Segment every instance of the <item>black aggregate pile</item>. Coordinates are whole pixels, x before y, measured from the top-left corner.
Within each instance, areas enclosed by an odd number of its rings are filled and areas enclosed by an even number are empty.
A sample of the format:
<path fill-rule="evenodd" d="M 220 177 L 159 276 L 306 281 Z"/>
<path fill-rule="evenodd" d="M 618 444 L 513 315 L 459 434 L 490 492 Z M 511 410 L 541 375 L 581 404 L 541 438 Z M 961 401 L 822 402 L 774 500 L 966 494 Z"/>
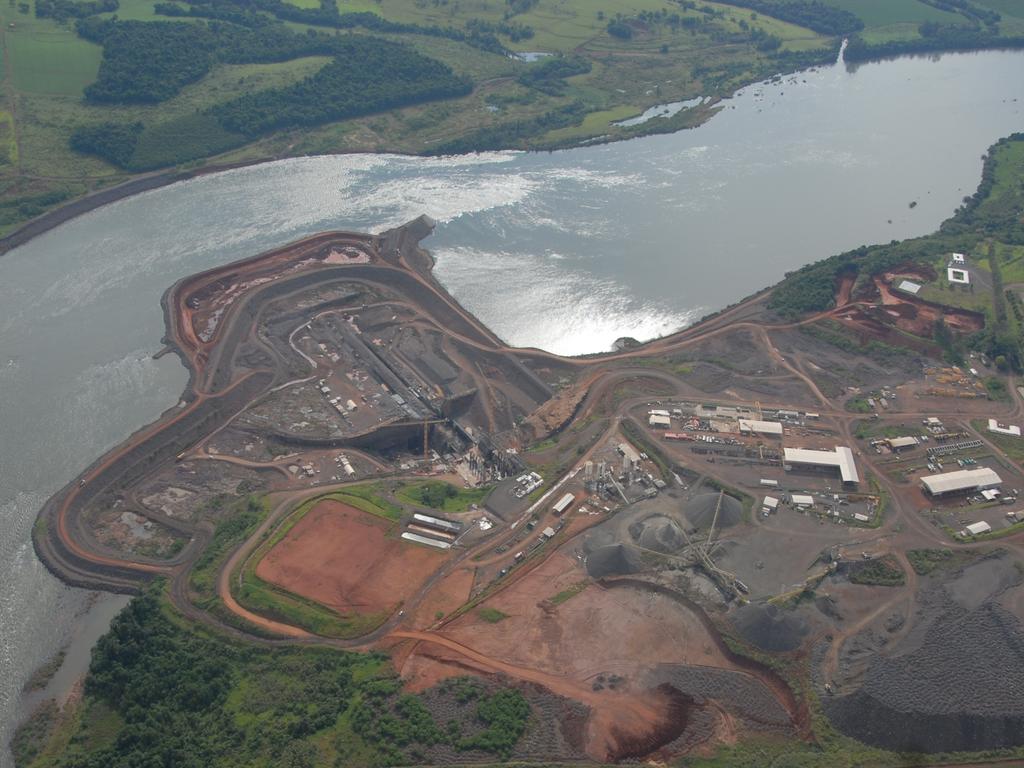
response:
<path fill-rule="evenodd" d="M 638 571 L 642 568 L 639 560 L 626 546 L 620 543 L 598 547 L 589 553 L 586 559 L 586 566 L 588 574 L 591 578 L 598 579 L 612 576 L 630 574 Z"/>
<path fill-rule="evenodd" d="M 759 649 L 774 652 L 784 652 L 797 649 L 809 631 L 806 620 L 790 611 L 783 610 L 773 605 L 752 603 L 741 607 L 733 614 L 732 621 L 733 625 L 742 638 Z"/>
<path fill-rule="evenodd" d="M 1020 620 L 993 601 L 969 612 L 955 606 L 932 625 L 917 650 L 892 657 L 879 656 L 868 666 L 861 689 L 854 693 L 825 700 L 825 710 L 838 730 L 865 743 L 891 750 L 933 752 L 974 751 L 1024 745 L 1024 628 Z"/>
<path fill-rule="evenodd" d="M 684 534 L 678 523 L 668 517 L 657 515 L 643 521 L 638 525 L 639 531 L 636 537 L 639 544 L 644 548 L 664 553 L 676 552 L 686 544 Z"/>
<path fill-rule="evenodd" d="M 684 514 L 692 526 L 701 529 L 708 529 L 711 525 L 720 494 L 716 492 L 697 495 L 684 506 Z M 742 504 L 736 499 L 728 495 L 723 494 L 716 524 L 716 528 L 724 528 L 733 526 L 742 521 Z"/>

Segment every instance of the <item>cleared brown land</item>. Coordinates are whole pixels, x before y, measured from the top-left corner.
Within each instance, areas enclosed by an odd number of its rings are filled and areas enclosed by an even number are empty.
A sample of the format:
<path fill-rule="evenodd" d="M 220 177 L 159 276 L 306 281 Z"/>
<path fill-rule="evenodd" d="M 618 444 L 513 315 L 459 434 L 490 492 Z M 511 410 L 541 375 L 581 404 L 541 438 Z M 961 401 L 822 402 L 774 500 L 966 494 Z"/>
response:
<path fill-rule="evenodd" d="M 445 554 L 389 537 L 390 523 L 337 501 L 323 500 L 313 507 L 257 565 L 256 575 L 263 580 L 343 613 L 392 611 L 418 589 L 446 558 Z"/>

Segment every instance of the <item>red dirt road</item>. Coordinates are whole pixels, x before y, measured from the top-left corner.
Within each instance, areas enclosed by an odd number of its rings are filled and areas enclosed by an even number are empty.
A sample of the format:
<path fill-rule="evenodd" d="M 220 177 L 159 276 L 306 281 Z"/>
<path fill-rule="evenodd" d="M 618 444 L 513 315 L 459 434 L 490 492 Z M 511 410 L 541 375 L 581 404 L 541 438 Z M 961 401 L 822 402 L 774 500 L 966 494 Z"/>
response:
<path fill-rule="evenodd" d="M 257 565 L 255 574 L 265 581 L 344 613 L 390 613 L 413 594 L 447 558 L 445 553 L 431 550 L 389 537 L 390 523 L 337 501 L 323 500 L 307 513 Z"/>

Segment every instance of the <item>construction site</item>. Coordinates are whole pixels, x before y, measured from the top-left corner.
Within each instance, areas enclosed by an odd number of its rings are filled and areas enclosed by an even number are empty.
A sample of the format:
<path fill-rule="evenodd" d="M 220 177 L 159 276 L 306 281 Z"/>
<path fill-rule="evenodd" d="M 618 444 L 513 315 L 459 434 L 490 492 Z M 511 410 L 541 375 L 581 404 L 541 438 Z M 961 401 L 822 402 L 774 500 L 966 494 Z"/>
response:
<path fill-rule="evenodd" d="M 164 295 L 168 344 L 192 373 L 180 405 L 103 457 L 47 504 L 35 543 L 44 560 L 69 583 L 124 592 L 165 576 L 172 605 L 184 616 L 255 643 L 313 645 L 386 652 L 405 690 L 422 696 L 434 713 L 459 711 L 449 688 L 468 674 L 487 686 L 517 685 L 537 716 L 510 754 L 523 760 L 620 761 L 703 755 L 746 738 L 812 740 L 818 713 L 843 734 L 879 748 L 959 751 L 1024 745 L 1024 714 L 1014 669 L 1024 668 L 1017 637 L 1024 619 L 1024 503 L 1017 502 L 1024 482 L 1017 451 L 1024 401 L 1015 387 L 994 400 L 984 382 L 987 361 L 953 369 L 915 348 L 888 362 L 840 349 L 804 329 L 825 322 L 905 330 L 930 321 L 933 305 L 891 285 L 914 278 L 906 269 L 875 277 L 879 306 L 870 308 L 840 283 L 834 309 L 796 324 L 779 321 L 757 295 L 690 329 L 635 347 L 579 359 L 508 346 L 457 304 L 432 277 L 432 257 L 418 246 L 433 224 L 425 217 L 378 236 L 329 232 L 257 257 L 183 279 Z M 955 315 L 950 324 L 969 332 L 978 318 Z M 440 746 L 432 759 L 453 760 Z"/>

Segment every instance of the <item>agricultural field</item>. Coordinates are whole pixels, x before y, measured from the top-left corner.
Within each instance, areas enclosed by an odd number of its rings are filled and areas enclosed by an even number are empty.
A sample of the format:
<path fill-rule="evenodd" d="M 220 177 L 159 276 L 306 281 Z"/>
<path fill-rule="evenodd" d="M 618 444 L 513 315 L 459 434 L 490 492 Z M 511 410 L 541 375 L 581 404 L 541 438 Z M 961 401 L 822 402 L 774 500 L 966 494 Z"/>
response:
<path fill-rule="evenodd" d="M 823 0 L 826 4 L 849 11 L 859 17 L 869 28 L 908 23 L 917 24 L 929 21 L 933 21 L 946 24 L 960 22 L 962 18 L 953 13 L 933 7 L 917 0 Z"/>
<path fill-rule="evenodd" d="M 714 101 L 747 84 L 783 72 L 834 60 L 841 36 L 812 30 L 730 2 L 678 3 L 671 0 L 540 0 L 511 7 L 505 0 L 475 0 L 469 3 L 427 3 L 416 0 L 336 0 L 338 14 L 369 14 L 366 28 L 350 29 L 402 45 L 444 66 L 458 80 L 421 99 L 409 93 L 343 108 L 324 108 L 334 97 L 307 86 L 334 60 L 332 55 L 278 55 L 271 61 L 237 63 L 239 48 L 227 57 L 215 55 L 207 72 L 186 79 L 177 94 L 151 103 L 88 100 L 85 91 L 97 78 L 103 58 L 102 40 L 77 34 L 75 19 L 36 18 L 34 1 L 0 7 L 7 87 L 1 108 L 14 117 L 13 146 L 0 173 L 1 234 L 48 207 L 145 170 L 257 161 L 285 156 L 353 152 L 452 153 L 488 149 L 556 149 L 595 140 L 614 140 L 693 127 L 712 115 Z M 865 23 L 862 39 L 872 45 L 920 41 L 919 24 L 966 25 L 966 17 L 913 0 L 827 0 Z M 277 31 L 326 42 L 338 31 L 315 0 L 290 0 L 291 12 L 254 10 L 243 0 L 225 6 L 264 17 Z M 255 94 L 280 101 L 279 114 L 304 116 L 291 120 L 266 121 L 256 130 L 249 114 L 228 125 L 219 109 Z M 156 0 L 120 0 L 118 9 L 93 17 L 131 24 L 168 23 L 171 19 L 156 12 Z M 630 127 L 614 125 L 653 106 L 708 96 L 710 105 Z M 585 65 L 573 74 L 539 75 L 555 56 L 576 57 Z M 1006 17 L 1000 34 L 1024 34 L 1024 18 Z M 316 102 L 315 117 L 287 102 L 288 94 Z M 201 18 L 178 16 L 177 23 L 205 24 Z M 1003 10 L 1007 0 L 989 0 Z M 136 79 L 131 71 L 117 83 Z"/>
<path fill-rule="evenodd" d="M 625 137 L 646 131 L 617 129 L 610 123 L 638 114 L 651 105 L 707 95 L 726 95 L 738 86 L 791 66 L 775 59 L 776 53 L 758 50 L 750 31 L 778 40 L 777 50 L 815 61 L 832 56 L 813 53 L 833 47 L 835 42 L 804 28 L 726 4 L 707 4 L 705 13 L 681 8 L 668 0 L 639 0 L 626 4 L 609 0 L 594 3 L 543 0 L 511 20 L 533 33 L 525 37 L 499 32 L 496 40 L 506 49 L 557 54 L 580 52 L 591 70 L 565 80 L 555 78 L 524 87 L 516 78 L 545 64 L 543 58 L 531 63 L 455 39 L 412 31 L 354 30 L 411 46 L 416 52 L 444 64 L 474 85 L 469 95 L 392 108 L 373 114 L 241 138 L 224 130 L 205 117 L 211 109 L 243 94 L 283 88 L 313 76 L 331 60 L 325 56 L 305 56 L 272 63 L 215 63 L 210 72 L 169 99 L 153 104 L 92 104 L 84 98 L 84 89 L 96 80 L 104 49 L 76 34 L 74 19 L 62 22 L 36 17 L 34 3 L 0 8 L 6 50 L 7 110 L 14 118 L 12 161 L 0 173 L 0 182 L 13 212 L 27 198 L 72 198 L 82 192 L 127 178 L 130 173 L 96 156 L 73 151 L 68 144 L 75 129 L 108 123 L 145 126 L 135 150 L 125 155 L 131 168 L 167 167 L 192 159 L 217 157 L 220 162 L 250 161 L 290 154 L 388 150 L 417 153 L 460 150 L 482 144 L 481 130 L 491 130 L 495 146 L 546 146 L 574 144 L 600 135 Z M 499 0 L 438 6 L 399 0 L 376 3 L 340 1 L 339 12 L 373 12 L 388 21 L 421 26 L 436 25 L 462 33 L 476 25 L 501 25 L 508 4 Z M 116 12 L 102 13 L 100 18 L 137 22 L 165 22 L 150 0 L 123 0 Z M 620 13 L 633 29 L 628 39 L 609 35 L 607 24 Z M 288 19 L 283 26 L 299 33 L 324 33 L 326 28 Z M 19 222 L 13 213 L 0 226 L 8 230 Z M 302 1 L 295 7 L 314 9 L 320 4 Z M 509 131 L 506 125 L 527 125 L 526 129 Z"/>

